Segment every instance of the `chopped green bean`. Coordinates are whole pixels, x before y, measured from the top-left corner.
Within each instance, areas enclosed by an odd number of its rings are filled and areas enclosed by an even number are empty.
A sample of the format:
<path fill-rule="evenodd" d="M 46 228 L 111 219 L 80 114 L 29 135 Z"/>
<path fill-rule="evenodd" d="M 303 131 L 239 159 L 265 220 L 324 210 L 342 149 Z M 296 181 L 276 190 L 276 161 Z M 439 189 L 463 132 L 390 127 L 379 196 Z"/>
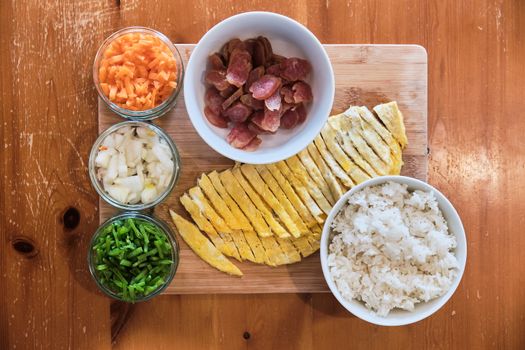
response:
<path fill-rule="evenodd" d="M 142 219 L 134 218 L 128 218 L 124 220 L 118 220 L 103 228 L 93 245 L 93 262 L 99 282 L 114 293 L 120 298 L 127 301 L 133 302 L 154 292 L 164 284 L 170 273 L 174 258 L 172 247 L 166 234 L 161 228 Z"/>

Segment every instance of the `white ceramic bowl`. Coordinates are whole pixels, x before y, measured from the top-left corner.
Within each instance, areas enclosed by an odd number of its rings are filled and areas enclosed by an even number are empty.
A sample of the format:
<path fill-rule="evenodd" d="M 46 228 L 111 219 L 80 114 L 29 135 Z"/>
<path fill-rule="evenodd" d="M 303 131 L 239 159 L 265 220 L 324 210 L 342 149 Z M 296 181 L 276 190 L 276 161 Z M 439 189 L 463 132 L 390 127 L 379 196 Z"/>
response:
<path fill-rule="evenodd" d="M 268 12 L 247 12 L 229 18 L 219 23 L 208 31 L 201 39 L 192 53 L 188 62 L 184 84 L 184 94 L 187 111 L 195 129 L 207 144 L 225 157 L 241 162 L 255 164 L 263 164 L 275 162 L 288 158 L 305 148 L 318 134 L 328 118 L 333 103 L 335 88 L 333 70 L 327 54 L 320 42 L 306 27 L 288 17 Z M 207 65 L 207 59 L 209 55 L 220 50 L 223 45 L 231 39 L 238 37 L 242 40 L 262 35 L 268 38 L 275 53 L 288 57 L 294 56 L 307 59 L 313 68 L 308 80 L 311 86 L 314 99 L 307 107 L 308 112 L 307 121 L 291 130 L 279 130 L 275 135 L 262 135 L 263 142 L 255 152 L 248 152 L 234 148 L 227 143 L 226 136 L 230 130 L 217 128 L 209 123 L 203 113 L 205 92 L 204 75 Z"/>
<path fill-rule="evenodd" d="M 410 324 L 421 320 L 433 314 L 445 304 L 454 293 L 460 282 L 465 268 L 467 252 L 467 247 L 464 229 L 460 218 L 456 210 L 446 197 L 440 192 L 428 184 L 413 178 L 401 176 L 384 176 L 371 179 L 356 186 L 342 196 L 334 206 L 324 225 L 321 240 L 320 254 L 323 273 L 326 281 L 331 291 L 342 306 L 357 317 L 374 324 L 386 326 L 397 326 Z M 373 314 L 362 302 L 355 300 L 348 301 L 343 298 L 332 279 L 327 263 L 328 249 L 331 239 L 332 232 L 331 225 L 336 215 L 347 202 L 349 197 L 364 188 L 381 184 L 391 181 L 407 185 L 409 190 L 433 191 L 440 208 L 447 222 L 450 232 L 456 235 L 457 247 L 455 251 L 455 255 L 459 263 L 459 271 L 450 289 L 442 296 L 433 300 L 416 304 L 414 311 L 408 311 L 397 309 L 392 310 L 385 318 Z"/>

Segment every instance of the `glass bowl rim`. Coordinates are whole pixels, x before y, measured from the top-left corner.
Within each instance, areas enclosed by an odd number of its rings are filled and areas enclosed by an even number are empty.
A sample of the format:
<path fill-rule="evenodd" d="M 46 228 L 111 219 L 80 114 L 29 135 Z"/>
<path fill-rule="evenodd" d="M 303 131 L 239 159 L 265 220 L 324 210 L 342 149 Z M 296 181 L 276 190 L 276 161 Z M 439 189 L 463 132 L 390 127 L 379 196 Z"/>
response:
<path fill-rule="evenodd" d="M 122 212 L 107 219 L 100 225 L 92 236 L 89 245 L 89 249 L 87 258 L 88 266 L 91 275 L 100 290 L 106 295 L 117 300 L 130 303 L 134 303 L 146 301 L 158 295 L 167 288 L 167 287 L 172 281 L 178 268 L 180 257 L 180 248 L 175 235 L 168 224 L 153 215 L 149 215 L 137 212 Z M 124 300 L 100 282 L 94 265 L 93 252 L 92 248 L 96 240 L 101 233 L 103 228 L 115 221 L 129 218 L 131 217 L 141 219 L 153 224 L 161 229 L 163 233 L 167 236 L 172 248 L 172 254 L 173 262 L 171 266 L 170 272 L 165 282 L 157 289 L 146 296 L 140 297 L 133 301 Z"/>
<path fill-rule="evenodd" d="M 163 201 L 172 191 L 179 180 L 181 169 L 181 159 L 176 145 L 169 135 L 160 127 L 150 122 L 134 120 L 127 120 L 113 125 L 100 134 L 92 146 L 88 162 L 88 167 L 89 175 L 92 185 L 101 198 L 109 204 L 119 209 L 133 211 L 142 211 L 154 207 Z M 97 178 L 95 161 L 99 147 L 106 137 L 117 130 L 126 126 L 143 126 L 152 130 L 158 135 L 166 140 L 170 149 L 174 164 L 174 173 L 165 191 L 158 196 L 155 200 L 149 203 L 131 204 L 125 204 L 118 201 L 112 197 L 106 192 Z"/>
<path fill-rule="evenodd" d="M 130 26 L 117 30 L 105 39 L 98 49 L 93 62 L 93 69 L 92 71 L 94 84 L 99 96 L 109 108 L 120 116 L 132 120 L 153 120 L 163 115 L 172 107 L 182 88 L 184 76 L 184 65 L 182 57 L 178 49 L 168 37 L 162 33 L 154 29 L 141 26 Z M 159 37 L 168 47 L 173 54 L 177 64 L 177 86 L 169 97 L 156 107 L 147 110 L 139 111 L 135 111 L 123 108 L 110 101 L 101 89 L 98 77 L 98 73 L 99 63 L 102 58 L 104 52 L 111 42 L 117 38 L 128 33 L 145 33 Z"/>

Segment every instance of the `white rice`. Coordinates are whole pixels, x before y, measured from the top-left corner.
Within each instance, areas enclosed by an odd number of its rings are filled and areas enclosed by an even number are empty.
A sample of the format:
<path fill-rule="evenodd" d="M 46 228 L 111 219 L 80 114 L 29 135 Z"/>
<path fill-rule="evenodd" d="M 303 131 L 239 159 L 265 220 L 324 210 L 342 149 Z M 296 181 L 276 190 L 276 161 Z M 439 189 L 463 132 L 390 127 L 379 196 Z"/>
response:
<path fill-rule="evenodd" d="M 329 247 L 328 264 L 332 278 L 343 298 L 347 300 L 356 299 L 362 301 L 371 310 L 380 316 L 386 316 L 394 307 L 412 311 L 416 303 L 433 299 L 445 294 L 452 284 L 458 272 L 458 262 L 453 251 L 456 246 L 456 237 L 449 233 L 447 224 L 439 208 L 433 192 L 414 191 L 409 193 L 407 186 L 393 182 L 384 184 L 365 188 L 350 197 L 347 206 L 342 208 L 332 224 L 333 238 Z"/>

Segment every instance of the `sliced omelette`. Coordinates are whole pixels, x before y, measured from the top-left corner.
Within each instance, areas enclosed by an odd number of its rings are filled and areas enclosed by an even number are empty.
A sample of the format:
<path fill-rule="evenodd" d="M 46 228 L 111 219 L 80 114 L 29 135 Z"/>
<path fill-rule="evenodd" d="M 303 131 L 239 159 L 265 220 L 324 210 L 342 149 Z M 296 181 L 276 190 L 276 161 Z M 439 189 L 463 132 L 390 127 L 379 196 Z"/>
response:
<path fill-rule="evenodd" d="M 286 163 L 295 176 L 298 178 L 314 199 L 320 208 L 327 216 L 330 211 L 332 206 L 324 196 L 322 192 L 311 178 L 306 169 L 301 162 L 297 156 L 293 156 L 285 160 Z"/>
<path fill-rule="evenodd" d="M 321 155 L 323 159 L 330 168 L 335 176 L 347 187 L 350 188 L 355 185 L 354 181 L 348 176 L 346 172 L 339 164 L 334 158 L 328 149 L 321 135 L 318 135 L 314 141 L 316 147 L 318 151 Z"/>
<path fill-rule="evenodd" d="M 233 216 L 238 222 L 239 228 L 245 231 L 255 231 L 251 225 L 248 219 L 244 215 L 237 204 L 233 200 L 224 187 L 219 177 L 219 174 L 215 171 L 213 171 L 207 175 L 210 180 L 214 188 L 231 211 Z"/>
<path fill-rule="evenodd" d="M 324 221 L 324 213 L 319 207 L 316 202 L 311 196 L 307 188 L 303 184 L 292 172 L 284 161 L 279 162 L 275 163 L 276 168 L 281 172 L 284 178 L 288 179 L 299 196 L 303 201 L 314 217 L 318 223 Z"/>
<path fill-rule="evenodd" d="M 243 176 L 239 167 L 235 167 L 231 171 L 233 175 L 244 190 L 253 203 L 259 211 L 264 219 L 268 224 L 273 232 L 279 237 L 286 238 L 290 237 L 290 235 L 282 226 L 276 219 L 272 214 L 268 207 L 263 201 L 260 196 L 256 193 Z"/>
<path fill-rule="evenodd" d="M 297 154 L 308 173 L 315 182 L 324 196 L 333 207 L 339 196 L 334 197 L 334 195 L 330 189 L 330 187 L 319 169 L 314 161 L 309 154 L 307 149 L 304 149 Z"/>
<path fill-rule="evenodd" d="M 393 101 L 388 103 L 377 105 L 373 109 L 384 124 L 401 146 L 403 149 L 408 143 L 404 122 L 403 116 L 398 107 L 397 102 Z"/>
<path fill-rule="evenodd" d="M 253 165 L 245 164 L 240 167 L 243 174 L 255 190 L 278 216 L 278 217 L 284 224 L 291 234 L 295 237 L 299 237 L 301 234 L 300 230 L 276 197 L 275 197 L 268 186 L 263 180 Z"/>
<path fill-rule="evenodd" d="M 257 234 L 252 227 L 250 223 L 237 204 L 228 193 L 222 184 L 216 171 L 212 171 L 208 176 L 214 187 L 214 188 L 239 222 L 243 228 L 240 232 L 245 238 L 252 251 L 254 258 L 254 262 L 262 264 L 268 261 L 264 250 Z"/>
<path fill-rule="evenodd" d="M 349 137 L 349 134 L 351 130 L 351 122 L 345 117 L 341 115 L 337 115 L 329 118 L 328 125 L 326 133 L 330 133 L 344 151 L 355 163 L 357 165 L 370 176 L 378 176 L 377 172 L 373 168 L 361 155 L 355 147 Z"/>
<path fill-rule="evenodd" d="M 392 154 L 394 158 L 400 162 L 399 171 L 402 164 L 402 148 L 392 135 L 376 118 L 366 107 L 357 107 L 360 115 L 372 128 L 386 143 L 390 149 Z"/>
<path fill-rule="evenodd" d="M 197 183 L 198 185 L 209 199 L 213 206 L 216 210 L 224 219 L 226 223 L 231 229 L 236 230 L 240 230 L 244 228 L 239 221 L 237 217 L 233 215 L 233 214 L 225 202 L 220 196 L 214 187 L 210 179 L 206 174 L 202 174 Z"/>
<path fill-rule="evenodd" d="M 359 165 L 365 169 L 372 168 L 368 171 L 372 176 L 377 175 L 387 175 L 390 169 L 389 165 L 384 163 L 382 159 L 376 154 L 373 148 L 372 149 L 362 135 L 360 122 L 361 118 L 358 112 L 349 110 L 347 112 L 331 118 L 330 117 L 329 125 L 336 125 L 340 128 L 340 132 L 345 134 L 347 137 L 341 140 L 347 140 L 346 144 L 350 151 L 354 151 L 353 157 Z"/>
<path fill-rule="evenodd" d="M 190 189 L 180 199 L 198 227 L 190 227 L 178 218 L 176 214 L 170 211 L 174 222 L 194 236 L 199 233 L 189 246 L 200 256 L 210 254 L 216 259 L 209 264 L 219 264 L 225 258 L 222 254 L 244 261 L 274 266 L 296 263 L 318 250 L 323 223 L 332 206 L 349 188 L 372 177 L 385 174 L 399 174 L 402 164 L 402 149 L 407 143 L 402 115 L 395 102 L 376 106 L 374 110 L 377 116 L 365 107 L 351 107 L 341 114 L 331 117 L 315 140 L 298 154 L 277 163 L 261 165 L 238 164 L 219 173 L 215 171 L 201 176 L 198 180 L 198 186 Z M 233 264 L 220 267 L 221 271 L 239 275 L 240 271 Z M 207 245 L 215 248 L 215 252 L 209 252 Z M 199 228 L 205 232 L 208 238 L 199 232 Z"/>
<path fill-rule="evenodd" d="M 308 145 L 307 150 L 308 153 L 319 169 L 319 170 L 323 175 L 325 180 L 328 185 L 333 196 L 336 201 L 343 195 L 346 189 L 341 185 L 332 171 L 323 159 L 316 146 L 312 143 L 313 144 Z"/>
<path fill-rule="evenodd" d="M 202 259 L 213 267 L 228 274 L 236 276 L 242 276 L 243 274 L 240 269 L 228 260 L 199 230 L 196 226 L 171 210 L 169 210 L 171 217 L 179 234 L 195 253 Z"/>
<path fill-rule="evenodd" d="M 355 116 L 350 120 L 351 126 L 355 128 L 377 155 L 389 168 L 390 173 L 394 167 L 395 158 L 391 156 L 391 151 L 389 147 L 377 132 L 373 128 L 373 127 L 366 122 L 360 111 L 365 109 L 369 112 L 366 114 L 371 114 L 366 107 L 351 107 L 342 114 L 350 117 Z M 339 118 L 339 120 L 346 120 L 343 118 Z"/>
<path fill-rule="evenodd" d="M 286 211 L 298 229 L 301 235 L 309 232 L 309 230 L 305 223 L 294 206 L 291 201 L 283 191 L 279 185 L 277 181 L 266 167 L 262 165 L 255 165 L 254 167 L 257 171 L 268 187 Z M 311 216 L 306 207 L 301 203 L 299 198 L 296 196 L 296 203 L 301 204 L 303 208 L 300 210 L 307 214 L 307 218 L 311 218 L 312 225 L 316 223 L 315 219 Z"/>
<path fill-rule="evenodd" d="M 262 214 L 252 202 L 242 187 L 235 178 L 230 170 L 227 170 L 220 173 L 220 179 L 229 194 L 237 203 L 243 212 L 249 219 L 255 230 L 261 237 L 267 237 L 272 236 L 272 231 L 263 218 Z"/>
<path fill-rule="evenodd" d="M 213 225 L 212 225 L 201 211 L 199 207 L 187 194 L 183 194 L 180 199 L 181 203 L 201 230 L 205 232 L 216 247 L 224 254 L 235 258 L 240 261 L 241 259 L 239 253 L 237 249 L 230 239 L 224 240 L 222 236 L 216 231 Z"/>

